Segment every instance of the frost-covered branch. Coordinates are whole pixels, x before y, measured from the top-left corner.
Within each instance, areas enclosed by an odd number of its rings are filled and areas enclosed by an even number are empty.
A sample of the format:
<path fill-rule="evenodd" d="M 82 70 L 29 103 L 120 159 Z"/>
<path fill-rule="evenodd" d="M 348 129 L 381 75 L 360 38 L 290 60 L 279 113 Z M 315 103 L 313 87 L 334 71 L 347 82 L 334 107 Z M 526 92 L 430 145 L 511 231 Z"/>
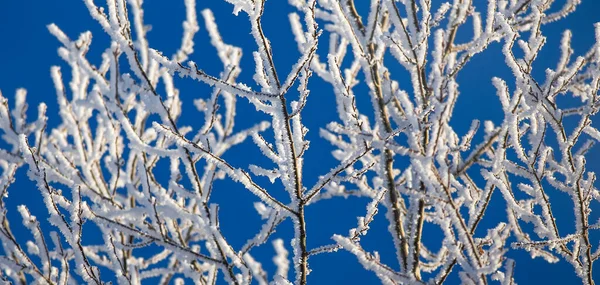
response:
<path fill-rule="evenodd" d="M 509 250 L 524 250 L 549 262 L 568 261 L 584 284 L 594 284 L 593 265 L 600 257 L 600 250 L 591 236 L 600 226 L 588 220 L 600 201 L 595 174 L 589 170 L 589 154 L 600 133 L 593 121 L 600 107 L 600 25 L 596 25 L 596 44 L 575 59 L 569 30 L 563 35 L 556 67 L 545 71 L 545 77 L 537 76 L 535 63 L 546 41 L 541 27 L 570 15 L 582 1 L 494 0 L 483 1 L 457 0 L 439 4 L 428 0 L 371 0 L 365 12 L 352 0 L 291 0 L 290 27 L 298 47 L 292 66 L 279 66 L 278 57 L 292 53 L 274 48 L 270 27 L 263 24 L 263 17 L 273 12 L 266 0 L 227 0 L 234 14 L 246 14 L 253 45 L 237 47 L 227 43 L 218 30 L 219 16 L 206 9 L 198 13 L 195 0 L 184 0 L 183 34 L 172 57 L 153 48 L 144 16 L 143 0 L 108 0 L 102 4 L 83 0 L 91 16 L 111 39 L 98 64 L 87 59 L 93 36 L 87 31 L 74 40 L 53 23 L 47 29 L 62 44 L 57 53 L 69 68 L 52 67 L 51 72 L 59 109 L 58 114 L 47 114 L 45 104 L 39 105 L 37 119 L 28 120 L 26 90 L 18 89 L 13 103 L 0 94 L 0 126 L 3 142 L 0 151 L 0 279 L 6 282 L 56 284 L 94 283 L 141 284 L 145 282 L 211 284 L 308 284 L 311 272 L 325 269 L 309 267 L 312 256 L 348 251 L 364 269 L 375 274 L 383 284 L 442 284 L 454 273 L 464 284 L 512 283 L 519 264 L 505 255 Z M 466 133 L 460 133 L 453 119 L 461 89 L 470 82 L 457 77 L 481 53 L 493 52 L 492 45 L 499 45 L 512 78 L 492 78 L 504 117 L 497 122 L 474 120 Z M 333 235 L 331 243 L 309 248 L 312 206 L 324 200 L 355 196 L 367 201 L 366 213 L 350 231 Z M 230 241 L 232 233 L 221 231 L 218 203 L 212 193 L 225 190 L 219 180 L 227 180 L 253 194 L 252 204 L 262 220 L 240 248 Z M 24 204 L 18 207 L 22 222 L 8 221 L 8 194 L 20 168 L 26 168 L 47 209 L 50 225 L 40 222 Z M 310 189 L 305 183 L 305 158 L 310 144 L 329 142 L 337 166 L 319 175 Z M 305 108 L 322 96 L 333 96 L 336 106 L 320 106 L 338 114 L 337 119 L 318 130 L 323 140 L 308 142 Z M 387 223 L 395 261 L 386 265 L 378 252 L 391 252 L 387 247 L 372 251 L 361 238 L 374 233 L 370 226 L 379 218 Z M 194 60 L 195 37 L 205 31 L 222 65 L 220 74 L 207 74 L 211 69 Z M 236 124 L 239 97 L 269 118 L 242 130 Z M 572 232 L 567 232 L 553 204 L 560 192 L 571 198 L 574 217 Z M 244 155 L 239 146 L 248 139 L 266 160 L 238 166 L 226 153 Z M 494 223 L 483 223 L 493 199 L 503 199 L 506 215 Z M 208 92 L 185 93 L 176 88 L 175 74 L 207 88 Z M 251 54 L 251 82 L 240 82 L 244 53 Z M 191 126 L 179 120 L 188 101 L 197 108 Z M 257 258 L 257 249 L 272 244 L 275 254 L 271 261 Z M 18 241 L 12 230 L 21 224 L 30 233 L 31 241 Z M 290 219 L 294 237 L 280 236 L 277 231 Z M 267 272 L 265 261 L 275 263 L 275 272 Z M 459 36 L 463 29 L 473 30 L 469 39 Z M 57 116 L 58 124 L 48 125 L 49 115 Z M 90 234 L 100 237 L 93 244 L 85 239 Z M 317 88 L 319 96 L 308 95 Z"/>

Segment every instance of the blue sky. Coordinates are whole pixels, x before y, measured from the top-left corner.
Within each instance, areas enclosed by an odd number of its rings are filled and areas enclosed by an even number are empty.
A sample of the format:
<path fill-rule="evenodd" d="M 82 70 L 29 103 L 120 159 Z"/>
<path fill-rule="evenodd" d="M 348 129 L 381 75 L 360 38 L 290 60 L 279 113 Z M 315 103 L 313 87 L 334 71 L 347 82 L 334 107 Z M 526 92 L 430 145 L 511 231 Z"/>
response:
<path fill-rule="evenodd" d="M 22 87 L 28 89 L 28 101 L 33 118 L 38 102 L 48 103 L 48 114 L 57 114 L 55 93 L 49 73 L 51 65 L 61 65 L 68 80 L 68 68 L 55 52 L 60 45 L 47 31 L 46 24 L 55 23 L 71 38 L 76 38 L 82 32 L 89 30 L 94 34 L 91 50 L 88 57 L 92 63 L 100 63 L 101 53 L 109 47 L 108 38 L 90 16 L 82 1 L 73 0 L 37 1 L 1 0 L 0 8 L 0 89 L 5 97 L 11 99 L 16 89 Z M 459 77 L 461 94 L 452 120 L 459 134 L 467 131 L 473 119 L 500 121 L 503 115 L 491 82 L 493 76 L 503 77 L 510 81 L 510 71 L 505 67 L 500 44 L 495 44 L 485 53 L 472 60 Z M 307 185 L 314 183 L 318 177 L 337 164 L 332 157 L 330 145 L 319 137 L 318 129 L 336 118 L 332 89 L 314 76 L 310 87 L 312 91 L 303 118 L 309 130 L 308 136 L 311 146 L 306 156 L 304 178 Z M 577 56 L 592 46 L 594 39 L 593 23 L 600 21 L 600 1 L 584 0 L 578 10 L 566 19 L 544 26 L 542 30 L 548 39 L 534 67 L 536 76 L 543 76 L 545 68 L 554 66 L 559 56 L 559 44 L 562 31 L 567 28 L 573 31 L 572 45 Z M 226 182 L 218 182 L 212 200 L 220 205 L 221 227 L 233 245 L 239 247 L 258 230 L 260 220 L 252 206 L 254 197 L 238 185 Z M 356 216 L 363 215 L 367 200 L 355 198 L 335 201 L 325 201 L 309 208 L 307 215 L 310 248 L 331 243 L 331 235 L 335 233 L 346 234 L 348 229 L 356 225 Z M 153 26 L 148 35 L 150 46 L 169 55 L 174 53 L 179 46 L 185 14 L 183 0 L 147 0 L 145 4 L 146 23 Z M 235 16 L 231 14 L 231 6 L 223 1 L 209 0 L 197 0 L 198 11 L 211 7 L 225 42 L 244 48 L 240 82 L 251 83 L 254 69 L 251 54 L 255 47 L 246 15 Z M 316 256 L 310 259 L 311 274 L 308 281 L 313 284 L 377 284 L 378 280 L 373 273 L 363 270 L 353 255 L 343 252 Z M 284 0 L 268 0 L 263 24 L 266 34 L 272 41 L 275 63 L 280 73 L 286 73 L 299 56 L 289 25 L 287 15 L 291 10 Z M 564 262 L 549 264 L 539 259 L 531 260 L 526 252 L 513 252 L 507 255 L 517 261 L 516 280 L 521 284 L 577 284 L 578 280 L 570 266 Z M 21 227 L 16 208 L 19 204 L 29 205 L 32 213 L 42 221 L 48 216 L 34 185 L 21 170 L 16 183 L 10 188 L 9 213 L 16 235 L 26 239 L 31 238 Z M 368 250 L 379 250 L 383 260 L 392 265 L 395 259 L 386 221 L 381 213 L 373 224 L 369 235 L 363 239 Z M 218 74 L 222 67 L 199 18 L 201 29 L 197 35 L 195 52 L 191 59 L 209 74 Z M 224 155 L 232 164 L 240 166 L 265 162 L 260 153 L 251 143 L 246 143 Z M 239 100 L 237 129 L 248 127 L 266 118 L 243 100 Z M 208 96 L 210 89 L 198 83 L 183 79 L 176 79 L 184 103 L 200 96 Z M 562 223 L 568 230 L 571 205 L 569 200 L 562 200 L 560 194 L 551 194 L 560 213 L 564 213 Z M 503 203 L 496 198 L 484 220 L 490 223 L 504 219 Z M 256 253 L 268 272 L 275 272 L 271 262 L 272 248 L 267 244 Z M 180 122 L 191 125 L 199 124 L 196 114 L 189 103 Z M 365 86 L 357 86 L 358 105 L 369 109 L 370 103 Z M 289 220 L 279 228 L 274 237 L 290 237 L 292 232 Z M 369 1 L 358 0 L 358 11 L 366 11 Z M 589 159 L 588 167 L 598 172 L 600 163 Z M 395 77 L 402 81 L 405 73 L 396 69 Z M 588 155 L 599 158 L 600 153 L 597 149 Z M 434 228 L 426 228 L 433 236 L 439 232 Z M 50 117 L 50 125 L 58 123 L 58 119 Z M 486 4 L 484 0 L 473 0 L 477 5 Z M 448 283 L 457 282 L 456 275 Z"/>

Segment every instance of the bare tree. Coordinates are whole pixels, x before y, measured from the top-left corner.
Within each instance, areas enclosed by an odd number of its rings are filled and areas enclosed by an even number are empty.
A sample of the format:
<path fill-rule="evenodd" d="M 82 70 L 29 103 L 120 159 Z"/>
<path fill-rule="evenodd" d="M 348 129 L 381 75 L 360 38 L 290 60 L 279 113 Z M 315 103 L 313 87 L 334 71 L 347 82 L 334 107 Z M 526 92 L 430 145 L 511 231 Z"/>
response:
<path fill-rule="evenodd" d="M 600 135 L 591 122 L 599 107 L 600 61 L 600 25 L 596 26 L 596 43 L 585 55 L 572 59 L 571 32 L 564 32 L 558 64 L 540 81 L 532 76 L 533 64 L 546 40 L 540 28 L 573 12 L 581 1 L 527 0 L 455 0 L 439 4 L 429 0 L 370 0 L 370 10 L 361 17 L 352 0 L 289 0 L 297 12 L 288 16 L 301 55 L 288 74 L 281 74 L 275 67 L 271 45 L 262 28 L 265 0 L 228 0 L 235 14 L 247 14 L 256 47 L 250 47 L 255 65 L 253 82 L 238 82 L 242 49 L 223 42 L 210 9 L 200 13 L 223 67 L 219 75 L 208 74 L 188 58 L 194 49 L 194 36 L 198 30 L 195 0 L 185 0 L 186 16 L 180 49 L 170 57 L 149 47 L 141 0 L 107 0 L 105 6 L 83 0 L 90 13 L 112 40 L 97 66 L 86 59 L 92 36 L 88 31 L 74 41 L 53 24 L 47 28 L 63 44 L 58 53 L 70 67 L 71 81 L 65 85 L 59 66 L 51 69 L 59 105 L 60 125 L 48 126 L 45 104 L 39 105 L 37 120 L 27 121 L 25 91 L 18 90 L 13 109 L 2 96 L 0 123 L 6 148 L 0 151 L 2 198 L 6 197 L 18 167 L 25 167 L 42 195 L 55 232 L 44 232 L 25 206 L 18 207 L 24 224 L 34 238 L 23 245 L 11 232 L 4 200 L 0 200 L 0 235 L 4 252 L 0 259 L 0 276 L 6 283 L 67 284 L 85 283 L 104 284 L 116 278 L 118 284 L 139 284 L 150 278 L 160 278 L 160 283 L 216 284 L 218 277 L 231 284 L 306 284 L 309 268 L 310 256 L 345 250 L 355 255 L 362 266 L 376 274 L 383 284 L 442 284 L 451 272 L 456 270 L 463 284 L 514 283 L 515 262 L 505 256 L 510 250 L 524 250 L 549 262 L 568 261 L 584 284 L 594 284 L 592 265 L 600 256 L 600 249 L 590 241 L 590 232 L 600 230 L 600 222 L 589 221 L 591 209 L 600 199 L 593 172 L 586 170 L 586 154 Z M 481 123 L 475 120 L 467 134 L 458 134 L 450 123 L 461 86 L 456 77 L 469 62 L 496 41 L 503 46 L 501 55 L 514 76 L 508 79 L 492 78 L 505 118 L 498 124 L 485 121 L 482 141 L 472 142 Z M 301 114 L 309 97 L 311 76 L 317 76 L 331 85 L 339 119 L 320 129 L 321 137 L 333 145 L 338 166 L 323 174 L 313 186 L 303 183 L 303 157 L 309 146 Z M 211 201 L 215 180 L 228 179 L 242 185 L 259 199 L 254 205 L 264 223 L 243 247 L 235 248 L 219 228 L 218 206 Z M 317 201 L 358 195 L 371 201 L 356 227 L 333 236 L 332 244 L 309 249 L 306 214 Z M 193 101 L 204 122 L 193 127 L 178 124 L 185 98 L 174 85 L 174 74 L 212 86 L 212 92 Z M 398 264 L 384 264 L 377 253 L 365 250 L 360 242 L 374 219 L 386 219 Z M 274 167 L 232 164 L 221 157 L 226 151 L 236 152 L 236 145 L 250 139 Z M 558 228 L 549 193 L 560 190 L 571 197 L 575 216 L 573 233 Z M 245 99 L 271 119 L 247 129 L 234 131 L 237 98 Z M 504 221 L 482 230 L 478 228 L 494 193 L 499 191 L 506 204 Z M 271 239 L 275 248 L 277 271 L 268 275 L 251 252 Z M 437 252 L 425 246 L 424 224 L 431 224 L 443 232 Z M 96 225 L 104 243 L 90 245 L 81 239 L 84 223 Z M 294 237 L 290 240 L 272 239 L 271 235 L 285 219 L 294 222 Z M 410 74 L 410 84 L 402 87 L 388 63 L 394 60 Z M 171 173 L 167 184 L 157 179 L 160 161 L 167 161 Z M 466 42 L 456 43 L 457 30 L 471 28 L 474 37 Z M 318 43 L 328 37 L 327 59 L 317 55 Z M 370 93 L 354 94 L 361 74 Z M 134 252 L 152 245 L 161 249 L 148 257 Z M 372 106 L 357 106 L 356 96 L 370 96 Z M 284 188 L 288 200 L 275 199 L 274 192 Z M 273 184 L 260 186 L 255 177 L 266 176 Z M 574 127 L 565 126 L 566 117 L 579 119 Z M 401 169 L 394 162 L 401 158 L 410 162 Z M 100 267 L 114 273 L 110 276 L 101 273 Z M 385 217 L 377 216 L 379 209 L 385 209 Z M 288 280 L 290 266 L 295 277 Z M 364 115 L 369 107 L 374 116 Z"/>

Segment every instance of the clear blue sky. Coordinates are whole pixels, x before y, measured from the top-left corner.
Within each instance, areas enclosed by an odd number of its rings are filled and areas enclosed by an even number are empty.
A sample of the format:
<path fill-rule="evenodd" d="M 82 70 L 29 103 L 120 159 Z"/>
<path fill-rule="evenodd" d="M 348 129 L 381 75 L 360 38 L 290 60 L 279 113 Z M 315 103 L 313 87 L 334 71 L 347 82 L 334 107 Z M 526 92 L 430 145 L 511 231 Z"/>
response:
<path fill-rule="evenodd" d="M 57 114 L 55 92 L 49 74 L 51 65 L 62 65 L 64 74 L 68 75 L 68 68 L 55 52 L 60 44 L 47 32 L 46 25 L 56 23 L 70 38 L 77 38 L 79 33 L 89 30 L 94 34 L 91 52 L 88 57 L 92 63 L 99 64 L 102 51 L 109 47 L 108 38 L 91 18 L 82 1 L 73 0 L 35 1 L 1 0 L 0 8 L 0 89 L 5 97 L 11 99 L 17 88 L 27 88 L 30 116 L 34 116 L 37 104 L 43 101 L 48 104 L 50 116 Z M 464 133 L 469 127 L 472 119 L 500 121 L 503 115 L 491 83 L 491 77 L 497 76 L 509 79 L 510 73 L 504 64 L 499 45 L 495 44 L 486 53 L 475 58 L 459 77 L 461 94 L 453 120 L 459 133 Z M 318 129 L 338 117 L 332 107 L 335 103 L 331 87 L 314 78 L 308 104 L 303 114 L 311 142 L 305 163 L 305 181 L 309 185 L 337 163 L 330 156 L 331 147 L 318 136 Z M 545 67 L 553 67 L 559 56 L 558 47 L 562 31 L 567 28 L 573 30 L 573 45 L 576 55 L 585 52 L 594 42 L 593 22 L 600 22 L 600 0 L 584 0 L 577 11 L 564 20 L 544 26 L 543 31 L 548 40 L 535 67 L 537 76 L 543 76 Z M 259 218 L 252 207 L 253 196 L 236 184 L 219 182 L 213 196 L 213 201 L 220 204 L 221 223 L 223 231 L 235 247 L 239 247 L 259 229 Z M 310 207 L 308 211 L 308 244 L 310 248 L 331 243 L 330 236 L 335 233 L 347 234 L 347 229 L 356 226 L 356 216 L 363 214 L 367 200 L 351 198 L 346 200 L 324 202 Z M 146 23 L 153 26 L 148 36 L 150 45 L 170 56 L 179 47 L 184 15 L 183 0 L 147 0 L 145 4 Z M 310 284 L 377 284 L 378 280 L 373 273 L 363 270 L 354 256 L 344 252 L 310 258 L 310 266 L 313 270 L 309 277 Z M 251 52 L 255 47 L 245 15 L 235 16 L 231 14 L 231 6 L 218 0 L 197 0 L 198 11 L 207 7 L 213 10 L 225 42 L 245 48 L 240 82 L 251 83 L 253 70 Z M 264 24 L 267 36 L 272 40 L 276 65 L 280 73 L 288 71 L 299 56 L 289 26 L 287 15 L 290 10 L 285 0 L 268 0 Z M 551 265 L 540 259 L 531 260 L 525 252 L 512 252 L 509 256 L 517 261 L 516 280 L 521 284 L 577 284 L 578 280 L 569 264 L 563 262 Z M 23 240 L 32 238 L 22 229 L 16 207 L 20 204 L 30 205 L 31 212 L 44 222 L 47 214 L 33 183 L 28 181 L 24 171 L 20 171 L 15 184 L 10 188 L 9 213 L 15 234 Z M 394 265 L 393 249 L 382 213 L 380 213 L 364 241 L 368 250 L 379 250 L 384 261 Z M 209 74 L 217 74 L 222 69 L 199 18 L 201 29 L 196 38 L 196 53 L 190 58 Z M 256 148 L 247 143 L 225 155 L 232 164 L 242 166 L 251 162 L 257 164 L 265 162 Z M 267 118 L 258 113 L 243 100 L 239 100 L 237 129 L 242 129 Z M 195 82 L 177 79 L 183 102 L 192 102 L 192 98 L 207 96 L 210 89 Z M 256 255 L 268 272 L 275 272 L 271 260 L 273 249 L 267 244 L 257 251 Z M 492 222 L 504 219 L 503 203 L 497 202 L 492 204 L 485 221 Z M 568 229 L 570 222 L 570 200 L 562 200 L 552 205 L 565 209 L 565 221 L 558 221 Z M 181 124 L 198 124 L 197 115 L 189 105 L 185 108 Z M 365 87 L 360 85 L 357 89 L 359 105 L 370 106 Z M 274 237 L 290 237 L 292 232 L 289 221 L 279 228 Z M 600 170 L 600 163 L 588 158 L 590 169 Z M 368 1 L 358 0 L 360 9 L 364 10 Z M 596 150 L 589 154 L 593 157 L 600 157 L 600 152 Z M 456 276 L 451 277 L 448 284 L 458 282 Z M 484 0 L 473 0 L 478 5 L 486 4 Z M 50 118 L 50 125 L 58 123 L 56 118 Z M 425 228 L 425 232 L 436 233 L 435 229 Z M 397 71 L 394 76 L 405 76 L 403 72 Z M 596 275 L 600 274 L 600 267 L 596 266 Z M 557 195 L 555 201 L 564 196 Z"/>

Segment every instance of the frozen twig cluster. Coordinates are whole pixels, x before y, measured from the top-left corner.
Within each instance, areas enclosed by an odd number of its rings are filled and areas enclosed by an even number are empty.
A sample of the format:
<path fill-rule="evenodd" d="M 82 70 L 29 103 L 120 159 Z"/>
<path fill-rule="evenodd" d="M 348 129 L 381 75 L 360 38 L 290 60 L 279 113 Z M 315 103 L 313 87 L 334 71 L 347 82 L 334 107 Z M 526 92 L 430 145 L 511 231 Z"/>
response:
<path fill-rule="evenodd" d="M 573 59 L 569 31 L 565 32 L 560 48 L 562 53 L 555 69 L 548 69 L 542 81 L 532 75 L 534 61 L 545 42 L 540 27 L 573 13 L 580 0 L 455 0 L 443 3 L 427 0 L 370 0 L 370 10 L 360 15 L 353 0 L 289 0 L 296 12 L 288 15 L 300 55 L 286 76 L 276 69 L 273 50 L 261 24 L 266 0 L 228 0 L 235 14 L 247 14 L 253 40 L 254 82 L 237 82 L 243 49 L 223 42 L 210 9 L 200 13 L 223 67 L 220 75 L 209 75 L 188 58 L 194 49 L 194 35 L 199 29 L 195 0 L 185 0 L 186 14 L 181 46 L 171 57 L 149 47 L 141 0 L 107 0 L 105 5 L 83 0 L 90 13 L 112 40 L 97 66 L 85 57 L 92 41 L 89 31 L 73 41 L 54 24 L 47 28 L 63 44 L 58 53 L 70 67 L 71 81 L 66 86 L 59 67 L 51 68 L 60 110 L 60 125 L 48 127 L 45 106 L 39 105 L 37 120 L 27 120 L 25 90 L 18 90 L 12 108 L 2 96 L 0 122 L 5 148 L 0 151 L 0 190 L 4 199 L 19 167 L 25 167 L 41 194 L 56 232 L 46 233 L 25 206 L 18 207 L 24 227 L 30 231 L 33 239 L 24 244 L 16 240 L 6 217 L 6 202 L 0 199 L 2 255 L 0 259 L 0 276 L 5 282 L 51 284 L 104 283 L 115 278 L 119 284 L 138 284 L 155 277 L 162 284 L 189 282 L 214 285 L 219 277 L 232 284 L 306 284 L 310 271 L 310 256 L 344 250 L 351 252 L 365 269 L 371 271 L 385 284 L 441 284 L 455 271 L 464 284 L 512 283 L 516 263 L 505 256 L 507 250 L 525 250 L 552 263 L 562 259 L 570 263 L 584 284 L 594 284 L 592 266 L 600 256 L 600 248 L 590 240 L 590 233 L 600 229 L 600 223 L 588 220 L 592 209 L 600 200 L 595 173 L 586 170 L 586 153 L 600 137 L 600 131 L 591 124 L 600 104 L 600 25 L 596 26 L 596 44 L 584 55 Z M 473 142 L 481 122 L 475 120 L 467 134 L 458 134 L 450 124 L 460 88 L 457 76 L 470 61 L 494 43 L 502 45 L 502 55 L 514 76 L 509 79 L 492 78 L 505 117 L 501 123 L 485 122 L 483 139 Z M 338 165 L 312 185 L 303 184 L 303 157 L 309 146 L 301 114 L 308 101 L 310 80 L 313 74 L 331 85 L 339 119 L 320 130 L 321 137 L 333 146 Z M 234 248 L 219 228 L 218 206 L 210 201 L 216 179 L 231 179 L 257 196 L 255 207 L 265 222 L 242 248 Z M 332 236 L 332 244 L 307 248 L 306 213 L 317 201 L 353 195 L 371 200 L 355 229 Z M 193 102 L 204 119 L 197 127 L 177 124 L 183 108 L 179 90 L 174 86 L 174 74 L 212 86 L 212 92 Z M 366 251 L 360 242 L 374 219 L 386 219 L 398 263 L 384 265 L 377 252 Z M 266 243 L 279 225 L 288 218 L 294 225 L 293 240 L 274 239 L 276 272 L 267 274 L 251 250 Z M 221 156 L 245 140 L 252 140 L 273 167 L 232 165 Z M 558 228 L 549 193 L 561 191 L 571 196 L 575 218 L 572 234 Z M 241 97 L 269 116 L 270 122 L 257 122 L 253 127 L 235 132 L 236 100 Z M 479 229 L 495 191 L 506 203 L 505 221 Z M 81 240 L 84 224 L 95 224 L 103 242 L 91 245 Z M 402 86 L 386 63 L 393 60 L 410 75 L 410 84 Z M 434 250 L 425 245 L 427 223 L 443 232 Z M 156 179 L 157 164 L 165 160 L 170 168 L 168 184 Z M 456 42 L 458 29 L 473 29 L 472 40 Z M 150 256 L 136 256 L 136 250 L 156 245 L 161 250 Z M 372 106 L 357 106 L 356 96 L 370 96 Z M 355 94 L 354 87 L 362 83 L 368 87 L 368 94 Z M 260 186 L 255 177 L 266 176 L 273 184 Z M 283 188 L 289 199 L 279 200 L 273 192 Z M 316 53 L 324 46 L 328 48 L 326 59 Z M 573 128 L 564 122 L 572 117 L 579 121 Z M 568 107 L 563 107 L 561 97 L 570 97 Z M 398 167 L 397 160 L 409 161 L 406 167 Z M 271 142 L 260 134 L 270 132 Z M 114 272 L 108 277 L 101 268 Z"/>

